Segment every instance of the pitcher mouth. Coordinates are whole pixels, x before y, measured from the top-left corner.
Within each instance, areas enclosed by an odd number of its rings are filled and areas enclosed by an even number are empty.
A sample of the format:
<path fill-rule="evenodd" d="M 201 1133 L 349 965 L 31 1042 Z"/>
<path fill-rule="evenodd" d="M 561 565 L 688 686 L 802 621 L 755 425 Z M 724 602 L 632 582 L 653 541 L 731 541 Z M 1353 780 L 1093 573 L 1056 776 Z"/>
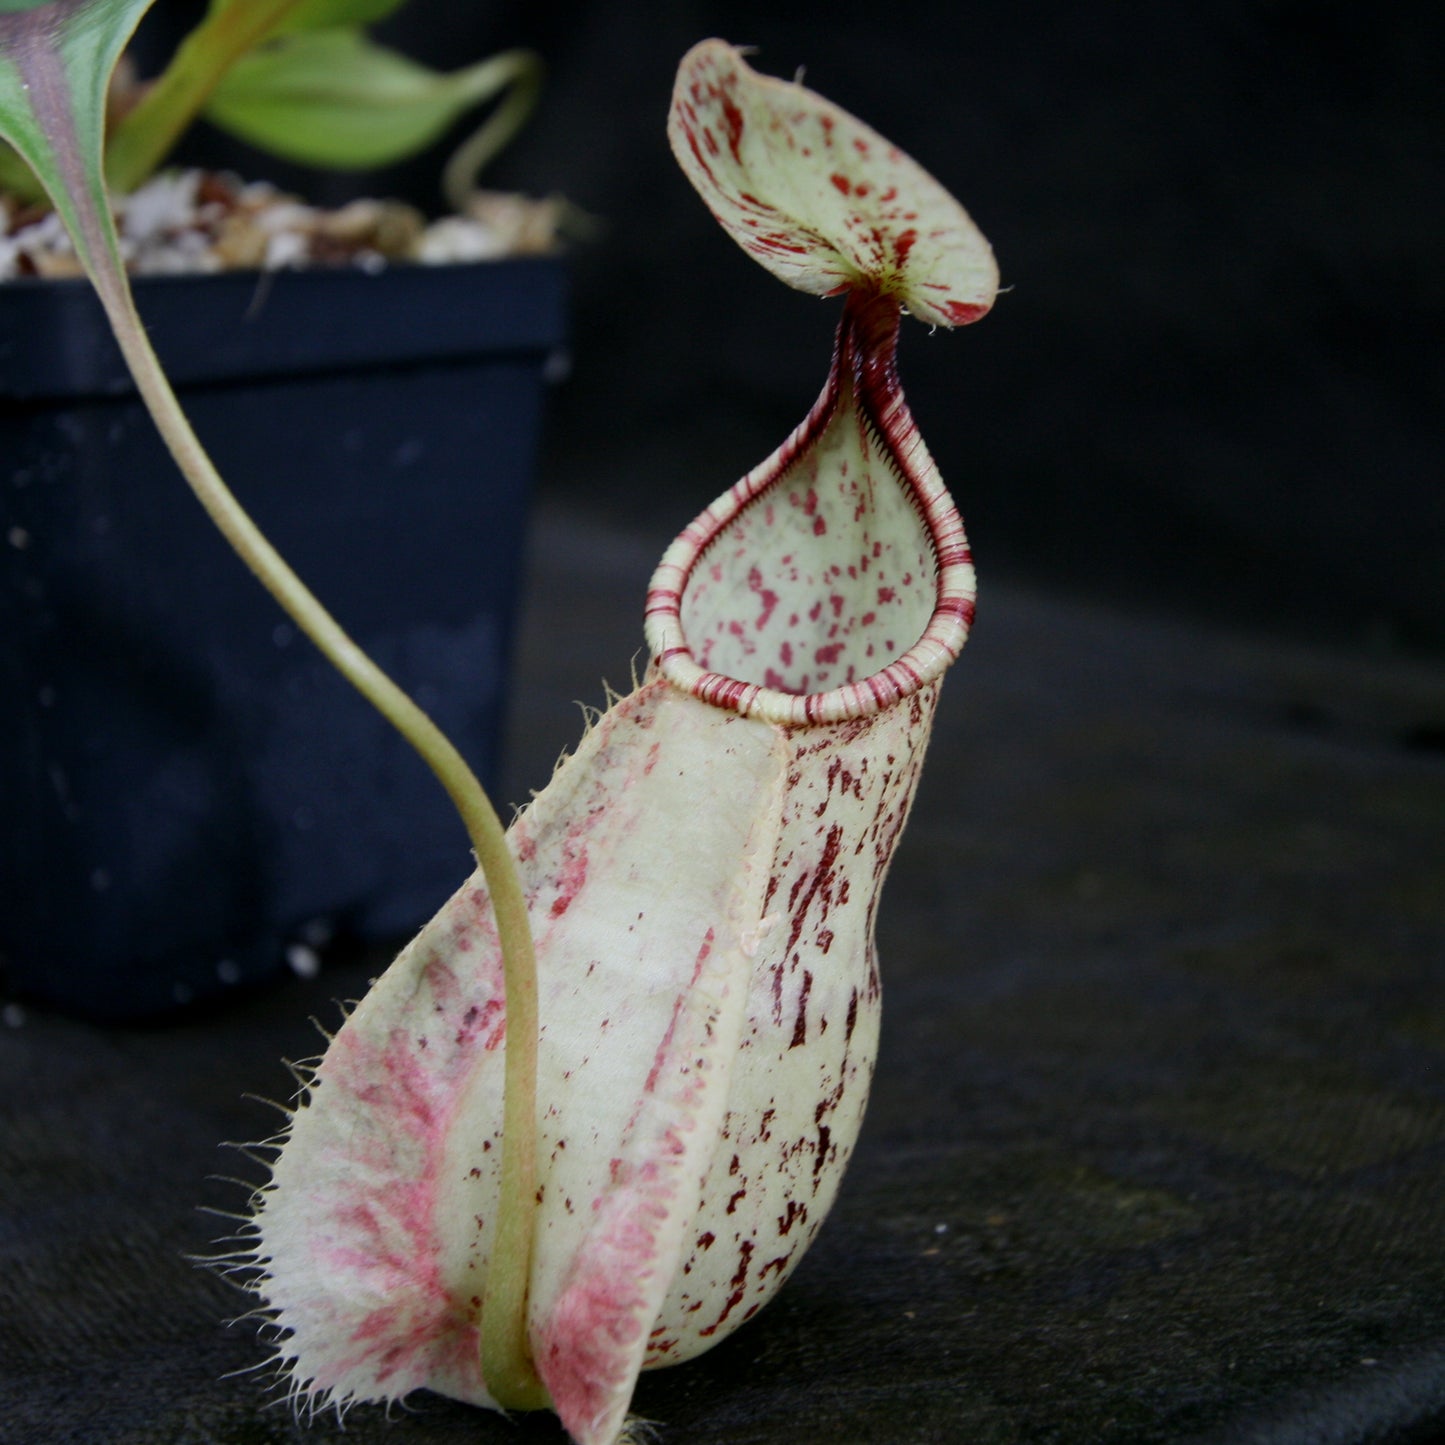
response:
<path fill-rule="evenodd" d="M 786 442 L 706 509 L 669 546 L 650 581 L 645 614 L 646 637 L 656 666 L 671 685 L 713 706 L 782 726 L 809 726 L 869 717 L 916 693 L 938 679 L 959 654 L 973 621 L 976 591 L 974 567 L 963 523 L 906 405 L 897 376 L 896 353 L 900 308 L 894 296 L 853 292 L 847 298 L 827 382 L 809 414 Z M 829 429 L 855 419 L 883 456 L 884 470 L 908 506 L 933 572 L 931 608 L 923 625 L 908 628 L 911 643 L 902 649 L 889 645 L 889 661 L 828 688 L 791 687 L 768 675 L 757 681 L 709 666 L 683 616 L 703 562 L 822 442 Z M 723 618 L 716 626 L 743 635 L 742 620 Z M 763 576 L 753 590 L 761 591 L 769 579 Z M 761 629 L 771 609 L 755 625 Z"/>

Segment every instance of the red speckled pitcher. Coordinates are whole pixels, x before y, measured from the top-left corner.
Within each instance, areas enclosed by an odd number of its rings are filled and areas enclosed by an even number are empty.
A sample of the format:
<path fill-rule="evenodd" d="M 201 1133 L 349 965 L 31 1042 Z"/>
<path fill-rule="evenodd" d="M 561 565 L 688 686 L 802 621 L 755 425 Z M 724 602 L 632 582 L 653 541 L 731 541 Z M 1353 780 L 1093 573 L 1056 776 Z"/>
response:
<path fill-rule="evenodd" d="M 823 1221 L 857 1137 L 877 1048 L 880 988 L 873 938 L 879 891 L 911 803 L 942 675 L 964 644 L 973 611 L 973 570 L 962 524 L 904 402 L 893 362 L 901 309 L 943 326 L 975 319 L 991 305 L 998 281 L 990 250 L 958 205 L 905 155 L 810 91 L 755 75 L 730 47 L 712 40 L 683 60 L 670 129 L 680 162 L 726 228 L 761 262 L 801 289 L 846 298 L 831 370 L 820 398 L 794 436 L 690 525 L 664 555 L 648 594 L 646 627 L 652 658 L 641 684 L 597 722 L 510 831 L 536 941 L 540 1004 L 539 1165 L 528 1323 L 534 1365 L 565 1427 L 584 1445 L 618 1438 L 639 1370 L 684 1360 L 722 1339 L 774 1295 Z M 498 950 L 486 892 L 477 877 L 464 886 L 361 1003 L 327 1050 L 259 1206 L 255 1255 L 298 1394 L 315 1403 L 398 1397 L 419 1386 L 493 1405 L 478 1357 L 480 1314 L 498 1197 L 505 1017 Z"/>

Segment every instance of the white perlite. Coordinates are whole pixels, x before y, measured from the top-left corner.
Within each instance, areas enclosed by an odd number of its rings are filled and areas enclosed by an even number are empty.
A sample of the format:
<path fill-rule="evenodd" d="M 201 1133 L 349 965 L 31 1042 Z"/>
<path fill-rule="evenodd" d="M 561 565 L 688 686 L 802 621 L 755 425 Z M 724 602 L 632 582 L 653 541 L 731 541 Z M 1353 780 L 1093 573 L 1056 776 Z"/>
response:
<path fill-rule="evenodd" d="M 418 211 L 400 202 L 363 199 L 330 211 L 309 206 L 265 183 L 243 184 L 232 177 L 192 169 L 163 172 L 114 204 L 125 266 L 134 275 L 204 273 L 232 269 L 272 270 L 327 265 L 357 265 L 370 270 L 397 260 L 441 264 L 549 251 L 555 246 L 562 202 L 488 192 L 476 192 L 465 216 L 449 216 L 428 224 Z M 24 276 L 79 275 L 80 264 L 56 214 L 20 208 L 12 199 L 0 195 L 0 282 Z"/>

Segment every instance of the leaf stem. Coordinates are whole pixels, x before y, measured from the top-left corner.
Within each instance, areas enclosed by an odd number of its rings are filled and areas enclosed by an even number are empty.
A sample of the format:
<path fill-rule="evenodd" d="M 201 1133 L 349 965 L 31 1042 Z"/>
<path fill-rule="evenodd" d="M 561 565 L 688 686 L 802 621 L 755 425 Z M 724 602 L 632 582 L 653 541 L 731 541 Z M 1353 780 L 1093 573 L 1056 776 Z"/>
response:
<path fill-rule="evenodd" d="M 185 416 L 143 328 L 123 265 L 102 171 L 101 138 L 105 79 L 145 4 L 132 0 L 130 7 L 102 15 L 108 26 L 55 26 L 49 8 L 0 18 L 0 78 L 18 82 L 13 95 L 0 88 L 1 135 L 15 145 L 48 189 L 103 307 L 141 396 L 191 489 L 228 542 L 287 613 L 347 680 L 400 732 L 436 775 L 465 823 L 491 900 L 502 958 L 506 1031 L 501 1182 L 496 1247 L 483 1303 L 481 1329 L 487 1386 L 503 1408 L 532 1409 L 550 1403 L 532 1364 L 526 1328 L 536 1199 L 538 1005 L 535 957 L 523 890 L 503 827 L 476 776 L 435 723 L 355 643 L 270 544 L 219 475 Z M 212 10 L 214 17 L 264 13 L 268 24 L 296 0 L 250 0 Z M 72 88 L 67 63 L 83 72 L 87 60 L 89 87 Z"/>
<path fill-rule="evenodd" d="M 274 32 L 301 0 L 247 0 L 211 7 L 204 19 L 183 40 L 166 68 L 139 103 L 113 127 L 106 146 L 105 166 L 108 183 L 117 191 L 127 194 L 153 173 L 193 121 L 230 67 Z"/>
<path fill-rule="evenodd" d="M 539 56 L 528 50 L 511 50 L 492 57 L 479 72 L 468 77 L 477 89 L 483 72 L 490 80 L 495 70 L 495 88 L 511 87 L 491 115 L 454 152 L 445 165 L 442 178 L 442 191 L 449 206 L 458 214 L 466 214 L 468 200 L 476 184 L 476 177 L 510 142 L 531 115 L 537 104 L 544 74 L 544 66 Z"/>
<path fill-rule="evenodd" d="M 526 1331 L 536 1197 L 538 999 L 535 956 L 524 894 L 502 823 L 475 774 L 430 717 L 356 644 L 270 544 L 218 474 L 184 414 L 144 332 L 122 272 L 102 264 L 92 277 L 141 396 L 193 492 L 231 546 L 286 612 L 338 670 L 400 732 L 436 775 L 464 822 L 491 899 L 502 954 L 506 1028 L 500 1204 L 482 1311 L 481 1349 L 486 1387 L 501 1406 L 518 1410 L 544 1408 L 551 1402 L 535 1371 Z"/>

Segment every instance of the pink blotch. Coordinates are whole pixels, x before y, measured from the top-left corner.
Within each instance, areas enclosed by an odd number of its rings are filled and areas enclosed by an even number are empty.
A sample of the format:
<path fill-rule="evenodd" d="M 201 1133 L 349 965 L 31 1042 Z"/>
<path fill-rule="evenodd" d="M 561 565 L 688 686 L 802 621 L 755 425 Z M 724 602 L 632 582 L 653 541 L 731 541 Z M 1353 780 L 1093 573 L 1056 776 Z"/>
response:
<path fill-rule="evenodd" d="M 779 602 L 779 595 L 774 591 L 765 587 L 761 570 L 756 565 L 750 569 L 748 576 L 749 589 L 758 596 L 763 608 L 755 624 L 756 629 L 760 631 L 766 627 Z"/>
<path fill-rule="evenodd" d="M 719 89 L 716 94 L 721 110 L 727 133 L 727 141 L 734 161 L 741 165 L 740 150 L 740 143 L 744 128 L 744 116 L 730 95 L 724 89 Z"/>
<path fill-rule="evenodd" d="M 551 904 L 550 913 L 553 918 L 563 916 L 585 884 L 588 870 L 588 852 L 585 844 L 568 842 L 563 844 L 563 865 L 557 881 L 558 895 Z"/>
<path fill-rule="evenodd" d="M 988 304 L 970 303 L 959 301 L 949 301 L 943 308 L 945 313 L 953 324 L 964 325 L 976 321 L 986 314 L 990 308 Z"/>

